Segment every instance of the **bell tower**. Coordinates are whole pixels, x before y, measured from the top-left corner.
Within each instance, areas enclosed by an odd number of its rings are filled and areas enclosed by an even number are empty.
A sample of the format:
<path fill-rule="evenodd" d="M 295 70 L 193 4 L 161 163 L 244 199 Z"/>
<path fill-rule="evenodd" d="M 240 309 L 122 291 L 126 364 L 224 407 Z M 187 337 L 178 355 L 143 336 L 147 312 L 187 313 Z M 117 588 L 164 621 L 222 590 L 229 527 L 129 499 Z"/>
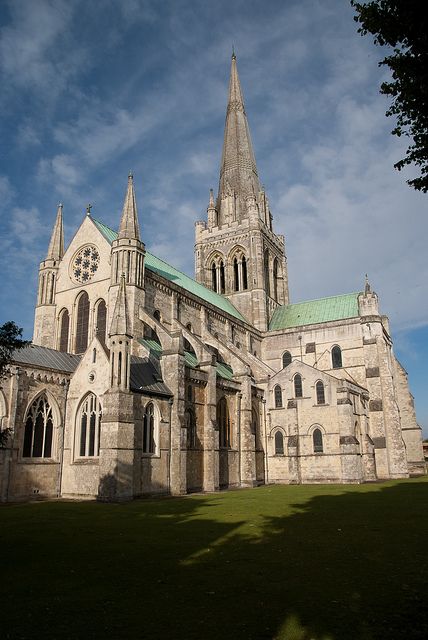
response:
<path fill-rule="evenodd" d="M 267 330 L 271 315 L 276 306 L 288 303 L 288 283 L 284 236 L 274 234 L 268 199 L 259 179 L 237 68 L 236 56 L 233 52 L 218 192 L 216 200 L 211 189 L 206 221 L 198 221 L 195 226 L 195 274 L 197 281 L 229 298 L 237 308 L 253 325 L 262 330 Z"/>

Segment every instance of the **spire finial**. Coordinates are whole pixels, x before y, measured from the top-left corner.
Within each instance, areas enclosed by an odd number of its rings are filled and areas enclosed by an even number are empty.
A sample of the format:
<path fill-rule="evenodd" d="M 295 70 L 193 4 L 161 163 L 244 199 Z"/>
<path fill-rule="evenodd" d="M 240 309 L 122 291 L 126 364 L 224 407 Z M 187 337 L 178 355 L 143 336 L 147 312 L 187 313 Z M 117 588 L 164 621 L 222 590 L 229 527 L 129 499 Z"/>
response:
<path fill-rule="evenodd" d="M 253 189 L 257 194 L 260 190 L 260 186 L 244 103 L 238 72 L 235 51 L 233 47 L 229 87 L 222 158 L 220 170 L 219 199 L 228 193 L 228 183 L 237 195 L 244 198 Z"/>
<path fill-rule="evenodd" d="M 232 42 L 232 60 L 236 60 L 236 56 L 235 52 L 234 45 Z"/>
<path fill-rule="evenodd" d="M 368 277 L 368 275 L 366 272 L 365 277 L 365 294 L 371 293 L 371 288 Z"/>
<path fill-rule="evenodd" d="M 91 214 L 91 209 L 93 208 L 91 204 L 88 204 L 86 208 L 86 213 L 89 217 Z"/>
<path fill-rule="evenodd" d="M 47 259 L 57 260 L 61 260 L 64 254 L 64 243 L 63 220 L 63 207 L 62 203 L 58 203 L 58 207 L 57 211 L 56 220 L 53 229 L 50 241 L 47 255 Z"/>
<path fill-rule="evenodd" d="M 135 239 L 140 240 L 140 236 L 137 209 L 132 172 L 129 172 L 127 189 L 118 233 L 118 238 Z"/>

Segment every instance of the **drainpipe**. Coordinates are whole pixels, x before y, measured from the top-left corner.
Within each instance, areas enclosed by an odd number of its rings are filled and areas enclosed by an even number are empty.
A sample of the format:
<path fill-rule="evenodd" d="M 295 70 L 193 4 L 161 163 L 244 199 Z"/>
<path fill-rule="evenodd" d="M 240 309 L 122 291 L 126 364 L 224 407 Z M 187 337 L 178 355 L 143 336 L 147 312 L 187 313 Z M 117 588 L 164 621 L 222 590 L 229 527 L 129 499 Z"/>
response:
<path fill-rule="evenodd" d="M 265 482 L 266 486 L 269 482 L 268 465 L 268 457 L 267 436 L 267 431 L 266 410 L 266 400 L 264 397 L 262 400 L 263 407 L 264 425 L 265 447 Z"/>
<path fill-rule="evenodd" d="M 241 408 L 242 394 L 238 392 L 237 397 L 237 429 L 238 451 L 238 476 L 239 486 L 241 486 L 241 475 L 242 477 L 241 470 Z"/>
<path fill-rule="evenodd" d="M 61 496 L 62 481 L 63 473 L 64 458 L 65 438 L 66 419 L 67 413 L 67 403 L 68 393 L 70 382 L 69 380 L 66 380 L 64 384 L 65 388 L 64 418 L 62 426 L 62 442 L 60 462 L 59 468 L 57 488 L 57 497 Z"/>
<path fill-rule="evenodd" d="M 171 460 L 172 438 L 172 409 L 174 400 L 172 396 L 168 401 L 169 405 L 169 448 L 167 454 L 168 454 L 167 467 L 167 482 L 168 494 L 171 495 Z"/>

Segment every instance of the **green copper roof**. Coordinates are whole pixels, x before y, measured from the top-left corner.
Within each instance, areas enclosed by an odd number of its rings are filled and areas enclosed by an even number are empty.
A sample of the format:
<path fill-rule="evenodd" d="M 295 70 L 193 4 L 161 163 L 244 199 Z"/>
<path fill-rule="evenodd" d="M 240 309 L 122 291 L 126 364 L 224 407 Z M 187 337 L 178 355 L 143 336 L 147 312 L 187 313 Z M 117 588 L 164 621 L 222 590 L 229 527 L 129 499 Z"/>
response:
<path fill-rule="evenodd" d="M 173 267 L 146 250 L 145 263 L 146 268 L 156 273 L 216 307 L 240 320 L 245 321 L 243 317 L 230 301 L 221 295 L 214 292 Z M 117 233 L 113 230 L 101 222 L 91 217 L 95 225 L 105 238 L 111 244 L 117 237 Z"/>
<path fill-rule="evenodd" d="M 359 317 L 358 300 L 359 292 L 343 295 L 328 297 L 310 301 L 286 305 L 276 308 L 269 325 L 269 330 L 283 329 L 338 320 L 355 317 Z"/>

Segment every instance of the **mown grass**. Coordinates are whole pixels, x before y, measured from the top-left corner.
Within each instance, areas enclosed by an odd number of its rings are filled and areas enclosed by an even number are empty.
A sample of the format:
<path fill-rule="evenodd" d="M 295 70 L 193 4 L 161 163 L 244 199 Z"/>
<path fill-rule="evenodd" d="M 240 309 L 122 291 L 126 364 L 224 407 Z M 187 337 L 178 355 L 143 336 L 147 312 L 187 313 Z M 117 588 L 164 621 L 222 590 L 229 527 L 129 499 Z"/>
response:
<path fill-rule="evenodd" d="M 1 569 L 0 592 L 2 613 L 0 624 L 2 639 L 172 638 L 195 639 L 373 640 L 395 638 L 414 640 L 428 637 L 426 609 L 428 482 L 426 478 L 359 486 L 273 486 L 226 493 L 170 499 L 147 499 L 123 505 L 52 502 L 3 506 L 0 511 Z"/>

